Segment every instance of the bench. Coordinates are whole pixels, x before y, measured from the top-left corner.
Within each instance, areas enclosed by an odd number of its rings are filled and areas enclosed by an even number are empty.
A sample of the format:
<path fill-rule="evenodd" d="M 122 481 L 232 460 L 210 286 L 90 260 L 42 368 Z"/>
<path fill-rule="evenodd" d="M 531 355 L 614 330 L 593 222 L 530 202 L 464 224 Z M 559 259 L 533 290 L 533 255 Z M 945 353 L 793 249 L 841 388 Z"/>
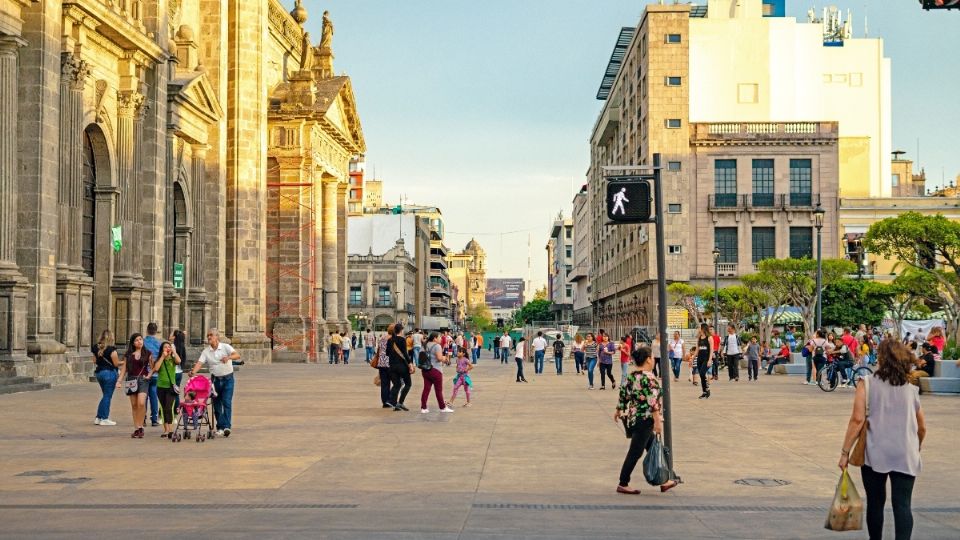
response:
<path fill-rule="evenodd" d="M 791 354 L 792 363 L 784 364 L 779 364 L 774 367 L 774 373 L 778 374 L 793 375 L 801 375 L 805 376 L 807 371 L 806 360 L 799 352 L 796 352 Z"/>
<path fill-rule="evenodd" d="M 957 367 L 955 360 L 937 360 L 934 369 L 934 377 L 923 377 L 919 381 L 921 391 L 925 394 L 960 394 L 960 367 Z"/>

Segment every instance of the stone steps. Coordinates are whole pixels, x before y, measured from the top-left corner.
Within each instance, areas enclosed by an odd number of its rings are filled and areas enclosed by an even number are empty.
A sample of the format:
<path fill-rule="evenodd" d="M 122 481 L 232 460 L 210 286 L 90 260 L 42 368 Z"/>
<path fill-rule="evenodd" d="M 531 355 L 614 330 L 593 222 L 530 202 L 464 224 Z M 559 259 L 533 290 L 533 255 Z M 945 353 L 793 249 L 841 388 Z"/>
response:
<path fill-rule="evenodd" d="M 44 382 L 35 382 L 31 377 L 11 377 L 9 378 L 0 379 L 0 395 L 48 389 L 51 388 L 51 384 Z"/>

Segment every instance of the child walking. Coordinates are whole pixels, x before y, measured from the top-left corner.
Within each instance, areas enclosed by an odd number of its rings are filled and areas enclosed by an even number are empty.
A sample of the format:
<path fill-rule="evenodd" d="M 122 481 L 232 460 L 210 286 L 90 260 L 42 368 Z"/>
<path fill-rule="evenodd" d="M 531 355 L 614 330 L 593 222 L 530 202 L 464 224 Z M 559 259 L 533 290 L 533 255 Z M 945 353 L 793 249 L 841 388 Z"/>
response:
<path fill-rule="evenodd" d="M 467 350 L 463 348 L 458 350 L 457 358 L 456 371 L 452 396 L 448 403 L 452 406 L 456 399 L 459 389 L 463 387 L 466 398 L 466 402 L 463 407 L 468 407 L 471 405 L 470 391 L 472 387 L 472 382 L 469 373 L 474 367 L 467 355 Z"/>

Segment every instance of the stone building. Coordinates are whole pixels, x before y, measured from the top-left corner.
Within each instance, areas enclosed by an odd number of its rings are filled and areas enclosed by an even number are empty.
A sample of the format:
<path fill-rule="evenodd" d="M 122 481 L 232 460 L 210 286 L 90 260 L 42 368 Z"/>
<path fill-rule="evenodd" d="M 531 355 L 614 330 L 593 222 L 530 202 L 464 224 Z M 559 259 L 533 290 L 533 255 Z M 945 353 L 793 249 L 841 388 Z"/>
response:
<path fill-rule="evenodd" d="M 591 261 L 592 247 L 590 243 L 592 239 L 592 224 L 589 218 L 592 206 L 589 188 L 585 184 L 573 199 L 573 211 L 572 220 L 575 225 L 573 229 L 574 240 L 573 245 L 574 260 L 572 270 L 567 277 L 567 282 L 573 285 L 572 314 L 573 324 L 580 326 L 592 326 L 593 320 L 593 308 L 590 297 L 591 289 Z"/>
<path fill-rule="evenodd" d="M 286 193 L 288 181 L 312 185 L 313 213 L 322 213 L 316 241 L 333 307 L 324 322 L 342 324 L 345 318 L 345 187 L 349 159 L 365 149 L 348 78 L 333 76 L 332 25 L 326 17 L 320 47 L 313 47 L 304 29 L 307 14 L 299 1 L 291 13 L 276 0 L 171 0 L 152 2 L 137 0 L 13 0 L 0 3 L 0 199 L 0 359 L 4 373 L 39 377 L 55 382 L 85 377 L 90 345 L 102 329 L 112 329 L 120 342 L 155 320 L 164 331 L 184 327 L 192 344 L 201 345 L 206 328 L 216 327 L 252 362 L 268 361 L 276 311 L 268 312 L 268 287 L 279 287 L 287 296 L 283 303 L 310 297 L 312 291 L 285 283 L 284 273 L 268 262 L 274 240 L 266 238 L 271 220 L 281 219 L 275 228 L 298 231 L 296 220 L 267 211 L 270 203 Z"/>
<path fill-rule="evenodd" d="M 351 318 L 356 320 L 361 328 L 369 327 L 378 332 L 385 331 L 388 325 L 395 322 L 402 322 L 407 330 L 412 330 L 417 324 L 417 302 L 422 275 L 418 273 L 418 266 L 413 254 L 407 250 L 404 240 L 400 237 L 391 249 L 380 255 L 375 255 L 371 252 L 365 255 L 350 254 L 348 284 L 349 290 L 348 307 Z"/>
<path fill-rule="evenodd" d="M 547 271 L 547 298 L 551 303 L 551 310 L 555 319 L 559 321 L 571 321 L 573 314 L 573 306 L 574 286 L 568 282 L 573 272 L 574 260 L 574 228 L 572 219 L 563 217 L 562 212 L 553 222 L 549 239 L 546 246 L 548 266 Z"/>
<path fill-rule="evenodd" d="M 452 283 L 456 285 L 460 296 L 453 296 L 458 302 L 462 311 L 461 316 L 465 315 L 468 310 L 476 306 L 486 304 L 486 258 L 485 251 L 475 239 L 471 239 L 461 252 L 449 253 L 446 258 L 449 276 Z"/>

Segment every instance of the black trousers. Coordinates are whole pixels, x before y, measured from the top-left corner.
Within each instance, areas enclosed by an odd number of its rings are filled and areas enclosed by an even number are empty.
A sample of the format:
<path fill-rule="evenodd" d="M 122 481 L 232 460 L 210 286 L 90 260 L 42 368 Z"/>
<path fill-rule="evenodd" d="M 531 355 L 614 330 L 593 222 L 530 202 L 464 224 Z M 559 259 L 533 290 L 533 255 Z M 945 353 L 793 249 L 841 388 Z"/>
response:
<path fill-rule="evenodd" d="M 739 367 L 740 355 L 725 355 L 725 361 L 727 365 L 728 375 L 731 380 L 739 378 Z"/>
<path fill-rule="evenodd" d="M 702 390 L 705 394 L 708 390 L 707 383 L 707 378 L 708 366 L 709 358 L 697 358 L 697 370 L 700 379 Z M 714 368 L 716 365 L 714 362 Z"/>
<path fill-rule="evenodd" d="M 634 427 L 630 441 L 630 445 L 621 469 L 619 481 L 619 485 L 625 487 L 629 486 L 632 474 L 637 464 L 650 443 L 653 433 L 653 427 L 654 423 L 652 419 L 647 419 L 637 423 Z"/>
<path fill-rule="evenodd" d="M 517 372 L 516 381 L 518 382 L 526 380 L 524 376 L 523 369 L 523 359 L 519 358 L 515 358 L 517 366 Z"/>
<path fill-rule="evenodd" d="M 748 374 L 748 378 L 756 379 L 758 374 L 760 361 L 758 360 L 748 360 L 747 362 Z"/>
<path fill-rule="evenodd" d="M 377 368 L 381 380 L 380 389 L 381 400 L 382 404 L 386 404 L 390 403 L 391 393 L 391 377 L 389 368 Z"/>
<path fill-rule="evenodd" d="M 718 352 L 714 357 L 714 361 L 712 365 L 711 371 L 714 378 L 718 378 L 719 368 L 719 361 L 720 357 Z"/>
<path fill-rule="evenodd" d="M 173 424 L 176 417 L 174 409 L 174 405 L 177 395 L 171 387 L 163 388 L 158 387 L 158 395 L 160 406 L 160 410 L 162 418 L 164 424 Z"/>
<path fill-rule="evenodd" d="M 391 400 L 390 403 L 395 405 L 404 403 L 406 397 L 411 389 L 412 383 L 409 369 L 404 365 L 402 369 L 390 368 L 391 392 L 390 396 Z M 402 391 L 400 385 L 401 381 L 403 384 Z"/>
<path fill-rule="evenodd" d="M 886 499 L 886 483 L 889 476 L 891 487 L 891 496 L 895 525 L 895 540 L 909 540 L 912 534 L 913 520 L 911 507 L 912 501 L 912 493 L 916 477 L 893 471 L 889 473 L 877 473 L 864 464 L 861 468 L 862 479 L 866 495 L 866 521 L 870 540 L 881 540 L 883 535 L 884 510 Z"/>
<path fill-rule="evenodd" d="M 599 367 L 600 367 L 601 387 L 605 387 L 605 377 L 609 377 L 612 387 L 616 387 L 616 382 L 612 374 L 612 364 L 600 364 Z"/>

